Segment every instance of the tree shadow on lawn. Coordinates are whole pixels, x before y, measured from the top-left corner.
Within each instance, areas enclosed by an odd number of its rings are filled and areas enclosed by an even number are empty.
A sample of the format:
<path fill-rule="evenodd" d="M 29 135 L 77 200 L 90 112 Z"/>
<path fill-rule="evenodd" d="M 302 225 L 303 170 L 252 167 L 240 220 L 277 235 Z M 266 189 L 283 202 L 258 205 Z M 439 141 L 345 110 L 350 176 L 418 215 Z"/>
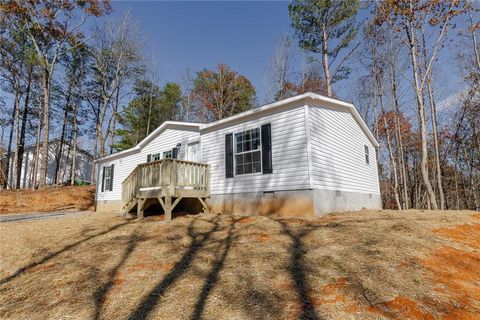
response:
<path fill-rule="evenodd" d="M 128 221 L 115 225 L 108 229 L 98 233 L 91 235 L 71 244 L 68 245 L 59 250 L 52 253 L 46 256 L 40 260 L 29 264 L 21 268 L 16 271 L 11 275 L 5 278 L 0 280 L 0 285 L 3 285 L 11 281 L 33 268 L 43 264 L 63 253 L 76 247 L 83 243 L 96 238 L 107 234 L 119 228 L 132 223 L 132 221 Z"/>
<path fill-rule="evenodd" d="M 203 286 L 191 317 L 192 320 L 197 319 L 201 319 L 208 297 L 213 289 L 216 285 L 219 279 L 220 272 L 224 267 L 225 262 L 229 252 L 233 244 L 235 237 L 235 226 L 236 222 L 241 219 L 232 219 L 231 223 L 228 230 L 228 234 L 225 240 L 220 243 L 220 246 L 223 245 L 223 249 L 219 257 L 215 260 L 209 273 L 206 278 L 205 282 Z"/>
<path fill-rule="evenodd" d="M 119 261 L 115 266 L 109 273 L 108 279 L 102 286 L 98 287 L 94 294 L 95 311 L 93 319 L 97 320 L 100 319 L 103 306 L 106 297 L 108 293 L 115 284 L 114 281 L 120 269 L 128 259 L 131 255 L 137 246 L 139 242 L 143 240 L 142 236 L 138 235 L 135 230 L 130 236 L 127 242 L 128 244 L 124 251 L 123 255 Z"/>
<path fill-rule="evenodd" d="M 190 223 L 187 230 L 187 234 L 192 239 L 187 251 L 183 254 L 181 258 L 174 266 L 171 272 L 166 275 L 161 282 L 157 284 L 141 302 L 135 310 L 130 314 L 129 319 L 144 319 L 148 317 L 160 301 L 161 298 L 167 290 L 170 287 L 182 276 L 188 271 L 200 250 L 205 246 L 206 242 L 210 239 L 214 232 L 219 231 L 220 224 L 219 223 L 220 218 L 217 214 L 213 220 L 202 220 L 212 224 L 213 225 L 207 232 L 196 232 L 194 224 L 199 218 L 194 218 Z M 199 311 L 203 310 L 203 306 L 199 306 Z M 210 291 L 206 288 L 207 293 Z"/>
<path fill-rule="evenodd" d="M 281 224 L 283 229 L 283 234 L 287 235 L 292 240 L 288 250 L 290 257 L 287 269 L 291 279 L 293 281 L 298 299 L 301 306 L 301 311 L 297 319 L 321 320 L 322 318 L 316 314 L 314 303 L 313 305 L 310 295 L 310 287 L 307 278 L 307 269 L 305 265 L 305 257 L 307 250 L 302 239 L 317 228 L 312 227 L 308 228 L 304 228 L 298 232 L 294 232 L 290 226 L 285 221 L 277 220 L 277 222 Z"/>

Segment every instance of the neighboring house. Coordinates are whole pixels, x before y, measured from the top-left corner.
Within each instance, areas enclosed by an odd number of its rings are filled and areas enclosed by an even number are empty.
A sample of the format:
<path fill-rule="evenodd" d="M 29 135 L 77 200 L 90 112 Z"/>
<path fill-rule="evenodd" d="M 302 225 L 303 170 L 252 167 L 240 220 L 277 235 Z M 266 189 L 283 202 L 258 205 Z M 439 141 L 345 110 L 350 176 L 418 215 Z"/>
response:
<path fill-rule="evenodd" d="M 76 162 L 76 170 L 75 180 L 90 183 L 92 178 L 93 156 L 89 153 L 77 147 Z M 71 177 L 71 170 L 73 149 L 68 143 L 64 142 L 62 148 L 62 155 L 58 162 L 58 168 L 56 184 L 65 184 L 69 182 Z M 23 159 L 20 183 L 20 188 L 30 188 L 31 186 L 34 169 L 35 149 L 35 145 L 25 147 Z M 55 184 L 55 173 L 57 166 L 57 162 L 60 144 L 60 139 L 56 139 L 49 142 L 49 152 L 47 164 L 47 174 L 46 181 L 47 185 Z M 10 158 L 10 162 L 8 176 L 8 180 L 10 187 L 14 181 L 13 177 L 14 171 L 14 154 L 12 151 Z M 40 171 L 38 167 L 37 172 L 37 186 L 40 176 Z M 39 167 L 42 158 L 41 154 L 39 154 Z M 4 160 L 7 157 L 3 156 Z"/>
<path fill-rule="evenodd" d="M 197 190 L 205 187 L 210 195 L 205 197 L 211 211 L 241 214 L 277 214 L 287 216 L 317 216 L 328 212 L 352 210 L 381 208 L 381 202 L 376 157 L 378 143 L 352 104 L 312 93 L 306 93 L 244 112 L 225 119 L 206 124 L 186 123 L 169 121 L 165 122 L 135 147 L 97 160 L 97 211 L 118 211 L 134 209 L 135 203 L 130 198 L 121 200 L 131 193 L 133 197 L 149 197 L 156 199 L 152 192 L 170 183 L 162 182 L 160 163 L 173 161 L 157 161 L 166 158 L 175 158 L 209 165 L 207 169 L 197 174 L 210 179 L 200 186 L 195 184 L 190 188 Z M 137 191 L 122 190 L 122 183 L 127 178 L 137 184 Z M 174 169 L 174 174 L 169 179 L 179 179 L 179 169 Z M 162 208 L 168 198 L 160 198 Z M 151 196 L 137 195 L 141 191 Z M 155 180 L 156 185 L 145 185 Z M 145 202 L 138 202 L 143 209 Z"/>

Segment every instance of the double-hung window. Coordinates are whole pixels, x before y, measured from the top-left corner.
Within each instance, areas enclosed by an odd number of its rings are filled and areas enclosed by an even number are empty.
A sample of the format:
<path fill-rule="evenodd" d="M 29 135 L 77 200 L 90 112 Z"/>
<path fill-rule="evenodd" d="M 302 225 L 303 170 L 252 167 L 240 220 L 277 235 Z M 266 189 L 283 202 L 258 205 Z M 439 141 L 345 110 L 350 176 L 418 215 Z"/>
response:
<path fill-rule="evenodd" d="M 172 150 L 167 150 L 169 151 L 164 151 L 163 154 L 163 159 L 171 159 L 172 157 Z"/>
<path fill-rule="evenodd" d="M 367 145 L 364 145 L 365 159 L 366 164 L 369 164 L 370 163 L 369 158 L 369 149 Z"/>
<path fill-rule="evenodd" d="M 114 165 L 112 164 L 113 165 L 103 167 L 103 175 L 102 192 L 107 191 L 112 191 L 113 189 L 113 177 Z"/>
<path fill-rule="evenodd" d="M 235 174 L 237 175 L 254 173 L 258 173 L 262 171 L 261 151 L 261 147 L 260 128 L 254 128 L 246 131 L 235 133 Z"/>

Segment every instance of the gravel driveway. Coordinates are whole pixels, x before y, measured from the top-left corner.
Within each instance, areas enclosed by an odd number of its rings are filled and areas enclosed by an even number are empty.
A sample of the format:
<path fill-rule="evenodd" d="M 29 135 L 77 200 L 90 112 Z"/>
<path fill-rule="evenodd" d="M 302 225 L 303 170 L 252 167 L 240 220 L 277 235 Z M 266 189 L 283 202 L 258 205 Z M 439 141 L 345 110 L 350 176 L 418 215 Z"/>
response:
<path fill-rule="evenodd" d="M 92 211 L 58 211 L 56 212 L 51 212 L 47 213 L 43 212 L 37 212 L 17 214 L 10 214 L 0 215 L 0 223 L 5 222 L 25 221 L 32 220 L 36 220 L 56 218 L 60 218 L 72 216 L 81 215 L 92 213 Z"/>

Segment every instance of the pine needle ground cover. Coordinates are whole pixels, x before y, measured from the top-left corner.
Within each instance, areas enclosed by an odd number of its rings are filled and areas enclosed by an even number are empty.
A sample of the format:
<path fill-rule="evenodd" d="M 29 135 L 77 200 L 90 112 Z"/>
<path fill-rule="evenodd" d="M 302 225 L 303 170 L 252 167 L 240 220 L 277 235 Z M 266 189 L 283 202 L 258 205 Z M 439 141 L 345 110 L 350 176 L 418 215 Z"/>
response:
<path fill-rule="evenodd" d="M 63 210 L 89 210 L 94 208 L 95 190 L 95 186 L 78 186 L 70 187 L 60 186 L 58 187 L 49 187 L 45 189 L 33 190 L 26 189 L 16 190 L 4 190 L 0 191 L 0 214 L 20 213 L 31 212 L 47 212 Z"/>
<path fill-rule="evenodd" d="M 471 212 L 363 211 L 353 213 L 332 214 L 316 220 L 282 219 L 267 217 L 240 217 L 218 214 L 182 216 L 165 225 L 153 216 L 141 221 L 111 215 L 94 213 L 56 219 L 0 223 L 0 319 L 290 319 L 475 319 L 480 312 L 480 215 Z"/>

